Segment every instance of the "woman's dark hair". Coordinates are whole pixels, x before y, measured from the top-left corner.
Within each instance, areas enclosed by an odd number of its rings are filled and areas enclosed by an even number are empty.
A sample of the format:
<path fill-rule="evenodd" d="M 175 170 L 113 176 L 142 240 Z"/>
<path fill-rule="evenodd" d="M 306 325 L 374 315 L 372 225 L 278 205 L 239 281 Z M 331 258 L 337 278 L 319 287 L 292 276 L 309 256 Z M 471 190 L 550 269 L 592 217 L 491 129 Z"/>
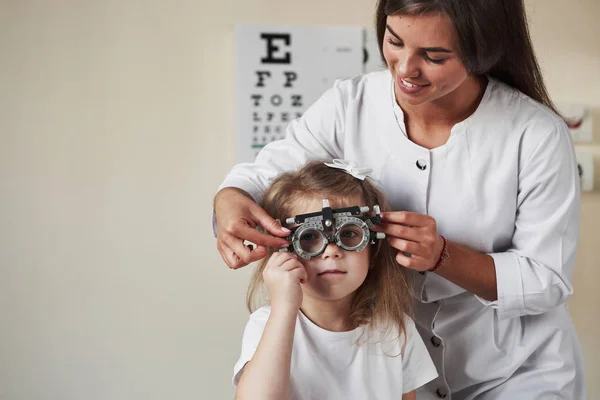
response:
<path fill-rule="evenodd" d="M 386 27 L 386 17 L 394 15 L 411 15 L 415 16 L 432 13 L 439 13 L 448 17 L 453 25 L 458 40 L 460 56 L 468 72 L 479 75 L 486 74 L 507 84 L 550 108 L 558 114 L 547 92 L 539 65 L 534 52 L 530 37 L 523 0 L 378 0 L 376 12 L 376 26 L 379 48 L 383 59 L 383 43 Z"/>

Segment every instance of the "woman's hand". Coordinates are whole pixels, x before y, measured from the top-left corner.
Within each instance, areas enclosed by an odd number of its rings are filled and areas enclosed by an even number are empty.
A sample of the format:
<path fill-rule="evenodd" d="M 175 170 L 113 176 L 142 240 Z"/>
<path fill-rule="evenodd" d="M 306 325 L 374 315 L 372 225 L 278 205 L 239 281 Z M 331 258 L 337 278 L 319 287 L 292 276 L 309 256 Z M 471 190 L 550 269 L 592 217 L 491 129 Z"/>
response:
<path fill-rule="evenodd" d="M 273 310 L 297 311 L 301 306 L 303 298 L 303 293 L 301 288 L 301 284 L 306 282 L 307 274 L 303 264 L 298 260 L 296 253 L 282 252 L 276 252 L 270 258 L 263 272 L 263 279 L 269 294 L 270 303 Z"/>
<path fill-rule="evenodd" d="M 236 269 L 263 258 L 266 254 L 266 246 L 285 247 L 289 244 L 284 238 L 291 232 L 272 218 L 243 191 L 236 188 L 224 188 L 215 195 L 214 208 L 217 224 L 217 248 L 226 264 L 232 269 Z M 259 225 L 274 236 L 260 232 L 255 228 Z M 244 240 L 257 244 L 256 248 L 250 245 L 245 245 Z"/>
<path fill-rule="evenodd" d="M 382 220 L 381 224 L 373 226 L 371 229 L 376 231 L 385 233 L 391 246 L 399 250 L 396 259 L 398 263 L 405 267 L 419 271 L 424 271 L 433 268 L 437 263 L 443 250 L 443 240 L 437 231 L 437 225 L 435 219 L 427 215 L 408 212 L 386 212 L 381 214 Z"/>

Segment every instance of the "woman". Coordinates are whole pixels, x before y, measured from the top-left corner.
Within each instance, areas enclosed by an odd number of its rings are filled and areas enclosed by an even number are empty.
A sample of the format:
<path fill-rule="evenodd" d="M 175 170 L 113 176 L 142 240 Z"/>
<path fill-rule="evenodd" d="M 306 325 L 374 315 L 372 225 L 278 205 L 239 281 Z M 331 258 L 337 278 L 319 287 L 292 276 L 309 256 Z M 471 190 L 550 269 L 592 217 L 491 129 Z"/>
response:
<path fill-rule="evenodd" d="M 228 266 L 234 269 L 265 256 L 265 245 L 285 245 L 286 232 L 256 204 L 271 179 L 283 171 L 295 169 L 310 159 L 338 158 L 356 161 L 360 167 L 373 168 L 373 176 L 398 212 L 384 213 L 382 229 L 398 252 L 397 261 L 413 272 L 417 300 L 415 321 L 440 375 L 419 392 L 419 399 L 585 399 L 585 387 L 579 343 L 564 302 L 573 293 L 571 284 L 579 227 L 579 185 L 574 151 L 568 129 L 554 109 L 545 88 L 531 44 L 522 0 L 379 0 L 376 16 L 378 42 L 388 70 L 337 83 L 300 118 L 289 125 L 285 140 L 266 145 L 254 163 L 237 165 L 225 180 L 215 199 L 218 248 Z M 261 225 L 274 236 L 260 234 L 254 227 Z M 244 239 L 259 245 L 255 248 L 244 246 Z"/>

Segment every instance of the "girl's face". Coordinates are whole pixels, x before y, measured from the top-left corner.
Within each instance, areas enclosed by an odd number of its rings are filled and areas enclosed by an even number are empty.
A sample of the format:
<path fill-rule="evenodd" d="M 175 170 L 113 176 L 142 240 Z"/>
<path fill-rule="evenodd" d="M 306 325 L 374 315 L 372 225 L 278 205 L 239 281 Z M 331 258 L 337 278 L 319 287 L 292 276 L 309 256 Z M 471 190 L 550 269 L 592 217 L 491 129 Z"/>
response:
<path fill-rule="evenodd" d="M 455 33 L 450 21 L 446 16 L 438 14 L 426 14 L 419 16 L 397 15 L 387 17 L 387 26 L 383 43 L 383 53 L 389 69 L 394 77 L 396 99 L 399 105 L 418 105 L 439 100 L 461 86 L 469 77 L 467 71 L 459 57 Z"/>
<path fill-rule="evenodd" d="M 369 270 L 370 252 L 370 245 L 360 252 L 343 250 L 334 243 L 329 243 L 323 253 L 308 260 L 297 258 L 305 267 L 307 274 L 307 281 L 302 286 L 304 295 L 315 299 L 328 301 L 349 298 L 363 284 Z M 322 208 L 322 198 L 314 197 L 297 201 L 292 208 L 292 215 L 303 214 L 313 212 L 320 212 Z M 332 208 L 338 208 L 364 205 L 364 200 L 358 197 L 356 201 L 342 202 L 329 199 Z"/>

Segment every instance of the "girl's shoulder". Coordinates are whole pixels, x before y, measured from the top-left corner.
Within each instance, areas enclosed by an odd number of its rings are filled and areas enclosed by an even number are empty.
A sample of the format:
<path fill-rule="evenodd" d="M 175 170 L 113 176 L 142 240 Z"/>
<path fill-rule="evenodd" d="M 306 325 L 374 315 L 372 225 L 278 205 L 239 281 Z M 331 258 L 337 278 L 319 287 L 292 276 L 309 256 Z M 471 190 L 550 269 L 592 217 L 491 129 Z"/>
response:
<path fill-rule="evenodd" d="M 271 307 L 267 305 L 268 306 L 263 306 L 257 309 L 251 313 L 249 317 L 250 321 L 255 321 L 257 322 L 262 321 L 266 323 L 266 321 L 267 321 L 271 311 Z"/>
<path fill-rule="evenodd" d="M 391 343 L 396 343 L 402 346 L 406 343 L 408 343 L 420 337 L 416 327 L 415 323 L 411 317 L 405 314 L 404 325 L 404 330 L 396 324 L 391 322 L 385 323 L 377 323 L 369 325 L 367 330 L 370 337 L 374 340 L 378 342 L 390 344 Z"/>

